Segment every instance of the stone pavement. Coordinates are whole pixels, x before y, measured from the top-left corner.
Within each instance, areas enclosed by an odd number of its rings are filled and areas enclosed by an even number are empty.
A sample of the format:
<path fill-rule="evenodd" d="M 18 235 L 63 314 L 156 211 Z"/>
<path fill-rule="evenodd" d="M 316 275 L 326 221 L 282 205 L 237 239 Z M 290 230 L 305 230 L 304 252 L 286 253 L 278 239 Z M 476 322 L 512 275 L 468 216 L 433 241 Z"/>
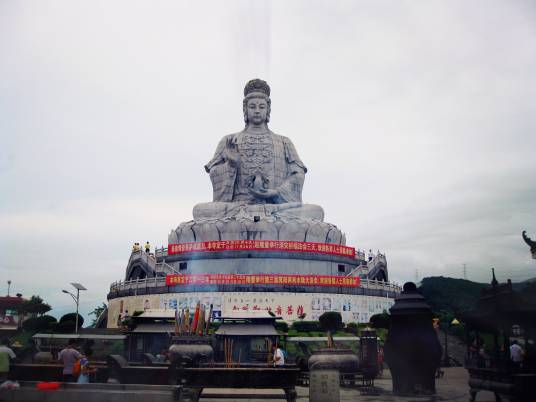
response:
<path fill-rule="evenodd" d="M 65 402 L 69 401 L 90 402 L 98 402 L 102 401 L 113 402 L 174 402 L 172 387 L 166 386 L 95 384 L 65 384 L 60 391 L 39 391 L 35 389 L 35 383 L 27 382 L 22 384 L 21 390 L 5 391 L 0 391 L 0 402 Z M 367 389 L 355 387 L 351 388 L 347 387 L 341 389 L 340 400 L 344 402 L 356 401 L 361 402 L 418 402 L 469 401 L 468 373 L 463 367 L 444 368 L 444 377 L 436 381 L 437 394 L 433 396 L 409 397 L 400 397 L 392 394 L 392 384 L 389 371 L 385 369 L 383 377 L 375 381 L 375 387 L 367 390 L 372 392 L 366 393 Z M 205 397 L 201 398 L 201 402 L 252 402 L 285 401 L 281 399 L 274 397 L 278 394 L 284 398 L 283 390 L 204 389 L 204 394 L 212 394 L 227 395 L 240 394 L 257 395 L 257 397 L 235 398 L 231 397 L 226 399 Z M 305 387 L 297 387 L 298 397 L 297 402 L 309 402 L 309 389 Z M 495 402 L 493 393 L 482 391 L 477 394 L 477 402 Z"/>
<path fill-rule="evenodd" d="M 340 399 L 345 402 L 355 401 L 372 402 L 380 401 L 385 402 L 428 402 L 459 401 L 468 402 L 469 398 L 468 375 L 467 370 L 461 367 L 455 367 L 451 368 L 444 368 L 445 373 L 444 376 L 436 381 L 436 388 L 437 394 L 433 396 L 405 397 L 396 396 L 392 394 L 392 384 L 390 374 L 388 370 L 384 370 L 383 377 L 375 381 L 375 395 L 370 394 L 366 396 L 364 389 L 347 387 L 341 388 Z M 213 390 L 207 390 L 204 392 L 211 393 L 216 392 L 220 394 L 227 393 L 237 393 L 252 392 L 257 394 L 261 397 L 257 399 L 222 399 L 202 398 L 200 402 L 249 402 L 284 401 L 284 399 L 266 399 L 260 395 L 273 394 L 278 393 L 272 390 L 227 390 L 223 389 Z M 478 393 L 476 402 L 496 402 L 493 393 L 483 391 Z M 308 398 L 309 389 L 305 387 L 297 387 L 298 397 L 297 402 L 309 402 L 309 396 Z"/>

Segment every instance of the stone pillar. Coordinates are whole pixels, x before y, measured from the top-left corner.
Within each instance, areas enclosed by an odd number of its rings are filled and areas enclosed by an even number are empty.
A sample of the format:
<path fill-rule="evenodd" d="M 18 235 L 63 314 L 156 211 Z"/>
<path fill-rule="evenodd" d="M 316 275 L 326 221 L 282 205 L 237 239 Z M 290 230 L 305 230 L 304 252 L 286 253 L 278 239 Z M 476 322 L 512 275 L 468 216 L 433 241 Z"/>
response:
<path fill-rule="evenodd" d="M 340 402 L 340 387 L 339 370 L 332 368 L 324 368 L 320 367 L 317 369 L 310 370 L 309 400 L 311 402 Z"/>

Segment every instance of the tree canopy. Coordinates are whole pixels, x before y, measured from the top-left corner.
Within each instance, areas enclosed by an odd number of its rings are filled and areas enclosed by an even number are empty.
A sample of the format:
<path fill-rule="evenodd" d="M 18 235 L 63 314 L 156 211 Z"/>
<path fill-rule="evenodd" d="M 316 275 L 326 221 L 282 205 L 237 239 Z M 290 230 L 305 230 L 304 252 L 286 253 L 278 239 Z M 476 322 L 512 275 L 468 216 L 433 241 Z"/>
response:
<path fill-rule="evenodd" d="M 103 302 L 102 305 L 96 307 L 93 311 L 89 313 L 90 316 L 93 315 L 91 326 L 95 326 L 97 323 L 98 318 L 100 317 L 103 312 L 107 309 L 107 305 Z"/>
<path fill-rule="evenodd" d="M 51 310 L 51 306 L 43 301 L 41 297 L 37 295 L 33 295 L 30 299 L 25 301 L 21 303 L 20 309 L 22 313 L 31 314 L 36 314 L 41 315 Z"/>

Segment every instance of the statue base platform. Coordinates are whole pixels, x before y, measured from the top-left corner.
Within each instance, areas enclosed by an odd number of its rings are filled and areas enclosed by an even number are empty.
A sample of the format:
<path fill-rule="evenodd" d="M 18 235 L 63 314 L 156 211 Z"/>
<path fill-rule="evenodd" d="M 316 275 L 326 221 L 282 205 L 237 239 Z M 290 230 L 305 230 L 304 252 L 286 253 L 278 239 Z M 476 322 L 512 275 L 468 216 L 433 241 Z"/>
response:
<path fill-rule="evenodd" d="M 193 210 L 194 220 L 180 224 L 177 229 L 171 231 L 168 237 L 169 244 L 209 241 L 230 240 L 281 240 L 305 242 L 312 242 L 345 245 L 346 241 L 345 235 L 334 225 L 323 221 L 324 214 L 322 208 L 316 205 L 296 203 L 278 204 L 256 204 L 248 205 L 233 203 L 214 203 L 197 204 Z"/>

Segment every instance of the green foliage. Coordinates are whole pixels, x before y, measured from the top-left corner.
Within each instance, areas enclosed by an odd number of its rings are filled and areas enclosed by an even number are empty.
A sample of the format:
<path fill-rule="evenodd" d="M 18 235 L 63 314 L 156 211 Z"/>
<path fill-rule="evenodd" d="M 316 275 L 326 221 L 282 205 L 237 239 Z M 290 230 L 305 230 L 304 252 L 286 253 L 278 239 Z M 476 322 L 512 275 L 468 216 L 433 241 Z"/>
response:
<path fill-rule="evenodd" d="M 103 302 L 101 306 L 96 307 L 93 311 L 89 313 L 90 317 L 92 314 L 94 317 L 92 320 L 91 326 L 94 327 L 96 324 L 98 319 L 101 315 L 107 308 L 107 305 Z"/>
<path fill-rule="evenodd" d="M 292 323 L 291 328 L 292 329 L 296 330 L 298 332 L 304 332 L 319 331 L 321 330 L 320 323 L 317 321 L 296 321 Z"/>
<path fill-rule="evenodd" d="M 391 318 L 389 314 L 385 313 L 380 313 L 382 314 L 377 314 L 370 317 L 370 322 L 373 328 L 377 329 L 380 328 L 388 329 L 390 328 Z"/>
<path fill-rule="evenodd" d="M 211 321 L 209 325 L 209 334 L 212 334 L 216 332 L 221 325 L 221 322 L 218 321 L 218 322 Z"/>
<path fill-rule="evenodd" d="M 340 329 L 344 328 L 344 324 L 342 322 L 342 318 L 340 313 L 336 312 L 330 312 L 326 312 L 322 314 L 319 318 L 320 327 L 325 331 L 335 332 Z"/>
<path fill-rule="evenodd" d="M 75 331 L 76 323 L 76 313 L 68 313 L 61 317 L 55 329 L 59 332 L 67 333 Z M 78 318 L 78 328 L 81 328 L 84 322 L 84 319 L 79 313 Z"/>
<path fill-rule="evenodd" d="M 287 323 L 283 321 L 276 320 L 275 322 L 275 326 L 276 330 L 280 332 L 287 333 L 289 329 L 289 327 Z"/>
<path fill-rule="evenodd" d="M 36 332 L 50 330 L 54 326 L 50 325 L 57 322 L 56 318 L 52 316 L 48 315 L 44 315 L 42 316 L 29 318 L 23 322 L 22 327 L 24 331 L 32 332 Z"/>
<path fill-rule="evenodd" d="M 36 314 L 41 315 L 51 310 L 51 306 L 45 303 L 41 297 L 37 295 L 33 295 L 30 299 L 25 301 L 21 303 L 20 310 L 21 313 L 32 314 Z"/>
<path fill-rule="evenodd" d="M 349 322 L 351 323 L 346 324 L 346 331 L 352 334 L 353 334 L 357 335 L 359 331 L 359 327 L 357 323 L 353 322 Z"/>

